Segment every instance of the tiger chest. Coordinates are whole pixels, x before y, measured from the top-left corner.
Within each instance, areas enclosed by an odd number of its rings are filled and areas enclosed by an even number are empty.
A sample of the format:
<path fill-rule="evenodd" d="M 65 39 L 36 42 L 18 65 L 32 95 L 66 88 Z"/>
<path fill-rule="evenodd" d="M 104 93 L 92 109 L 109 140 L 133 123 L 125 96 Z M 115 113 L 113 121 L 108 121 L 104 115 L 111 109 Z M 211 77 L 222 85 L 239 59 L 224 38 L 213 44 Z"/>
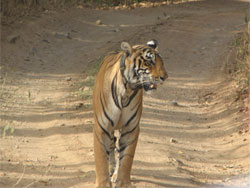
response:
<path fill-rule="evenodd" d="M 142 93 L 143 92 L 139 91 L 132 94 L 132 95 L 121 98 L 121 102 L 122 106 L 119 119 L 116 125 L 115 124 L 115 129 L 120 129 L 128 127 L 133 124 L 135 124 L 139 123 L 142 111 Z"/>

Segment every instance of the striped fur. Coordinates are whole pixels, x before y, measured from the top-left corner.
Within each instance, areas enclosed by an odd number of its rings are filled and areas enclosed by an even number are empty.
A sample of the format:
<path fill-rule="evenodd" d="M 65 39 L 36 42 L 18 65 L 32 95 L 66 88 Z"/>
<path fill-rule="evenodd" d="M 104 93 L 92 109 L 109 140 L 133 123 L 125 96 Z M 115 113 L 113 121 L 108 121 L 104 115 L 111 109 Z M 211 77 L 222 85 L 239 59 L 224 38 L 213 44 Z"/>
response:
<path fill-rule="evenodd" d="M 94 146 L 96 170 L 96 187 L 101 188 L 112 187 L 111 180 L 116 183 L 116 187 L 131 187 L 130 176 L 133 160 L 139 133 L 139 123 L 142 112 L 142 107 L 143 89 L 146 90 L 156 89 L 158 83 L 162 82 L 168 77 L 164 67 L 162 59 L 157 50 L 157 41 L 153 40 L 148 42 L 148 45 L 137 45 L 132 47 L 127 43 L 123 42 L 121 46 L 122 51 L 118 53 L 113 53 L 106 56 L 96 77 L 95 85 L 93 95 L 93 103 L 95 124 L 93 129 L 94 135 Z M 118 129 L 120 134 L 118 147 L 119 157 L 117 162 L 115 162 L 115 142 L 114 131 Z"/>

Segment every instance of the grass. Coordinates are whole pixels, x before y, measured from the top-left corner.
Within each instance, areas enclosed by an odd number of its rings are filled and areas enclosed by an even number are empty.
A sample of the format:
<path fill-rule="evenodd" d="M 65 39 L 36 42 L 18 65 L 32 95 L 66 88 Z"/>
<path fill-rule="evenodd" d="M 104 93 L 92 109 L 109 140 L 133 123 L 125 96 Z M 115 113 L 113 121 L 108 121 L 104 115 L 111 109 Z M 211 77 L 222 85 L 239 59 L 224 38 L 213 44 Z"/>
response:
<path fill-rule="evenodd" d="M 15 130 L 12 126 L 12 128 L 10 127 L 8 126 L 10 125 L 5 125 L 4 127 L 3 125 L 2 132 L 2 137 L 4 138 L 8 132 L 11 134 L 13 134 Z"/>
<path fill-rule="evenodd" d="M 91 63 L 89 63 L 93 65 L 88 69 L 88 70 L 85 75 L 85 78 L 78 83 L 78 95 L 84 100 L 88 100 L 92 98 L 93 89 L 95 81 L 95 77 L 99 69 L 100 65 L 103 60 L 103 58 L 98 59 L 98 60 Z"/>

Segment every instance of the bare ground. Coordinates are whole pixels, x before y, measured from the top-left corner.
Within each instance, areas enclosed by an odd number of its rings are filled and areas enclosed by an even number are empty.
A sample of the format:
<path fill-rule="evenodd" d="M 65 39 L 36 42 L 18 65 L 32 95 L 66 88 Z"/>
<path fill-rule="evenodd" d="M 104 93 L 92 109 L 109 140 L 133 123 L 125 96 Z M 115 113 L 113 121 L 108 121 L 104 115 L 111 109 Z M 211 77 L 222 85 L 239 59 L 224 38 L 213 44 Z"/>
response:
<path fill-rule="evenodd" d="M 141 131 L 132 172 L 132 183 L 137 187 L 179 187 L 183 188 L 204 187 L 250 187 L 250 146 L 249 119 L 242 109 L 242 104 L 235 101 L 235 83 L 227 72 L 235 60 L 232 44 L 236 34 L 246 29 L 244 18 L 249 4 L 239 1 L 210 0 L 176 5 L 128 10 L 93 10 L 80 7 L 54 11 L 49 11 L 26 18 L 20 18 L 16 23 L 1 25 L 1 90 L 0 101 L 1 105 L 0 142 L 0 187 L 6 188 L 15 187 L 61 187 L 94 187 L 95 176 L 92 137 L 93 120 L 90 99 L 82 99 L 79 94 L 81 84 L 92 69 L 94 63 L 99 61 L 107 52 L 119 49 L 121 41 L 128 41 L 133 44 L 144 43 L 153 37 L 161 43 L 159 48 L 170 77 L 157 91 L 145 97 L 143 115 L 141 122 Z M 98 19 L 102 22 L 101 26 L 95 23 Z"/>

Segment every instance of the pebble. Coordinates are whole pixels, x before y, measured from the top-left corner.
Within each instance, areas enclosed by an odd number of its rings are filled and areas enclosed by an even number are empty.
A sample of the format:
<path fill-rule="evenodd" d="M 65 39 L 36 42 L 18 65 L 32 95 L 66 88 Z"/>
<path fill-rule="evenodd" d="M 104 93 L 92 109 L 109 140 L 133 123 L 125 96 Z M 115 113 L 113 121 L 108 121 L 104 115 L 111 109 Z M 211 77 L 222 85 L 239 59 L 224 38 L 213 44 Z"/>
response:
<path fill-rule="evenodd" d="M 67 33 L 66 36 L 68 39 L 72 39 L 71 34 L 69 33 Z"/>
<path fill-rule="evenodd" d="M 102 25 L 102 22 L 99 18 L 96 22 L 96 25 Z"/>
<path fill-rule="evenodd" d="M 170 142 L 173 143 L 177 143 L 177 140 L 173 138 L 170 138 Z"/>
<path fill-rule="evenodd" d="M 70 77 L 66 77 L 66 81 L 71 81 L 73 79 Z"/>
<path fill-rule="evenodd" d="M 8 37 L 7 36 L 7 41 L 10 43 L 14 44 L 20 37 L 20 35 L 16 34 L 18 35 L 12 35 Z"/>
<path fill-rule="evenodd" d="M 49 43 L 50 43 L 47 39 L 43 39 L 42 42 Z"/>
<path fill-rule="evenodd" d="M 117 32 L 121 31 L 117 28 L 113 30 L 113 32 Z"/>
<path fill-rule="evenodd" d="M 179 106 L 178 102 L 174 101 L 173 102 L 172 100 L 171 105 L 175 106 Z"/>
<path fill-rule="evenodd" d="M 24 61 L 30 61 L 29 57 L 25 57 L 27 58 L 24 58 Z"/>
<path fill-rule="evenodd" d="M 75 105 L 75 109 L 77 109 L 81 108 L 84 104 L 81 102 Z"/>
<path fill-rule="evenodd" d="M 90 87 L 84 87 L 83 91 L 86 91 L 84 92 L 89 91 L 90 91 Z"/>
<path fill-rule="evenodd" d="M 87 76 L 84 80 L 84 81 L 88 81 L 94 78 L 92 77 L 94 76 Z"/>

